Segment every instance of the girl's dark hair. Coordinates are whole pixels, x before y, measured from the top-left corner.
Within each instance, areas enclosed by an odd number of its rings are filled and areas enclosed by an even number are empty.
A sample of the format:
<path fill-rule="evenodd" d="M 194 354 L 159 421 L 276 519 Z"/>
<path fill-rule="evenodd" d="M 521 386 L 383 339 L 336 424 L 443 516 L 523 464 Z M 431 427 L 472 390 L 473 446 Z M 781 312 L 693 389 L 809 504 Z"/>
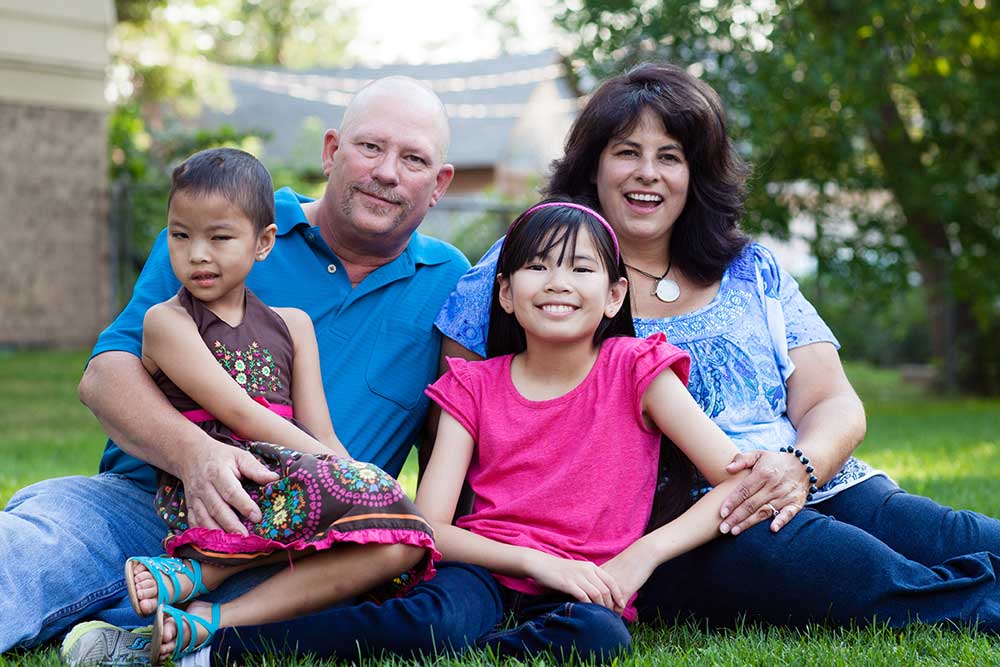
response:
<path fill-rule="evenodd" d="M 578 237 L 582 229 L 591 236 L 598 252 L 600 260 L 612 284 L 625 276 L 625 268 L 620 257 L 616 257 L 615 245 L 610 233 L 599 220 L 587 212 L 568 207 L 552 207 L 523 213 L 512 224 L 503 243 L 497 262 L 497 273 L 508 278 L 533 258 L 546 256 L 557 251 L 557 262 L 572 261 Z M 525 331 L 513 314 L 504 311 L 499 302 L 499 281 L 494 281 L 491 300 L 489 326 L 487 338 L 487 356 L 492 357 L 523 352 L 526 348 Z M 635 336 L 629 300 L 626 293 L 625 301 L 614 318 L 603 317 L 593 337 L 595 346 L 613 336 Z M 565 197 L 548 199 L 545 201 L 566 201 Z"/>
<path fill-rule="evenodd" d="M 571 128 L 565 147 L 564 157 L 552 163 L 552 174 L 545 190 L 548 194 L 558 192 L 594 207 L 599 207 L 595 180 L 601 154 L 611 140 L 629 134 L 636 126 L 647 109 L 660 119 L 666 132 L 681 143 L 690 174 L 686 204 L 671 232 L 669 255 L 674 266 L 695 282 L 706 285 L 719 280 L 728 264 L 741 252 L 748 240 L 738 227 L 746 196 L 746 180 L 750 170 L 735 150 L 726 132 L 725 114 L 720 98 L 712 88 L 680 67 L 668 64 L 642 64 L 624 74 L 607 79 L 592 95 Z"/>
<path fill-rule="evenodd" d="M 175 194 L 182 192 L 197 196 L 218 194 L 237 206 L 252 223 L 257 234 L 275 221 L 273 182 L 268 171 L 254 156 L 241 150 L 230 148 L 214 148 L 195 153 L 174 169 L 168 200 L 168 208 Z"/>

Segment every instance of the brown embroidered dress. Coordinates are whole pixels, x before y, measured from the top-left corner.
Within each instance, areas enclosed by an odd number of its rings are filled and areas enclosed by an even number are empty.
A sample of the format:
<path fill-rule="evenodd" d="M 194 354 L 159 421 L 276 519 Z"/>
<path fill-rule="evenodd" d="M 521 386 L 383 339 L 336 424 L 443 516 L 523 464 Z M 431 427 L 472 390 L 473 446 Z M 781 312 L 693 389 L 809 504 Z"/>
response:
<path fill-rule="evenodd" d="M 248 451 L 281 478 L 265 485 L 244 481 L 244 487 L 264 515 L 258 524 L 244 520 L 248 537 L 213 529 L 188 527 L 183 487 L 178 479 L 161 471 L 155 507 L 171 531 L 163 542 L 169 554 L 217 564 L 238 564 L 282 550 L 290 552 L 326 549 L 339 543 L 406 544 L 425 548 L 428 555 L 418 569 L 398 582 L 407 586 L 432 575 L 433 561 L 440 557 L 434 548 L 432 529 L 404 494 L 397 481 L 376 466 L 333 455 L 310 455 L 269 443 L 247 441 L 206 412 L 172 382 L 161 370 L 152 377 L 171 403 L 216 440 Z M 306 430 L 292 417 L 291 395 L 293 343 L 283 319 L 247 290 L 244 320 L 236 328 L 228 325 L 182 287 L 177 297 L 196 324 L 201 336 L 220 364 L 251 397 Z"/>

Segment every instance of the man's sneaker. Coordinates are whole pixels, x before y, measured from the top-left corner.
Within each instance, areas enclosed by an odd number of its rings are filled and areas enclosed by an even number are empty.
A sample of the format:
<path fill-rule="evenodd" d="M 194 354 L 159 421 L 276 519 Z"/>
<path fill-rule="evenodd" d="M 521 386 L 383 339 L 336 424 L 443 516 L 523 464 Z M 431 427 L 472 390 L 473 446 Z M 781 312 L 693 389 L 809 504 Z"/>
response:
<path fill-rule="evenodd" d="M 63 664 L 71 667 L 96 666 L 123 667 L 129 665 L 150 665 L 150 646 L 152 626 L 129 631 L 117 627 L 102 621 L 90 621 L 75 625 L 63 641 L 60 652 L 60 657 Z"/>

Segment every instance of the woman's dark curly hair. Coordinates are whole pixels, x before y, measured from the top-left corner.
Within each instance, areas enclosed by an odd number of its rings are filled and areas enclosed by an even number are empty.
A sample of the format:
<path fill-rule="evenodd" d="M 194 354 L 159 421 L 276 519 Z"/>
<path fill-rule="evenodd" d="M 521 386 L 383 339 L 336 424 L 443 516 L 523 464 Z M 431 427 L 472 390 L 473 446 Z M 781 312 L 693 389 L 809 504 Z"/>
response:
<path fill-rule="evenodd" d="M 562 158 L 552 163 L 552 173 L 544 193 L 561 193 L 600 210 L 595 179 L 601 154 L 612 139 L 626 135 L 634 129 L 647 109 L 660 118 L 666 133 L 681 142 L 690 172 L 689 190 L 685 206 L 674 226 L 670 239 L 670 260 L 688 278 L 700 284 L 708 285 L 720 279 L 725 269 L 749 241 L 738 226 L 743 210 L 749 169 L 735 150 L 726 132 L 724 108 L 718 95 L 711 87 L 679 67 L 668 64 L 642 64 L 625 73 L 607 80 L 594 92 L 571 128 Z"/>

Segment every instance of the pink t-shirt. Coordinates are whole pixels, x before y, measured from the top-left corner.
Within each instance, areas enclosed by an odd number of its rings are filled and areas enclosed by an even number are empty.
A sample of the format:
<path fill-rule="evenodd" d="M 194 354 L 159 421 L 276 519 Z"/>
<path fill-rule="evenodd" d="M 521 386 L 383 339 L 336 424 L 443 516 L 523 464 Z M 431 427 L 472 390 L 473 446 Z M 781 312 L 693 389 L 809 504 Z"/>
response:
<path fill-rule="evenodd" d="M 448 358 L 450 370 L 425 392 L 467 430 L 476 443 L 467 478 L 476 496 L 472 513 L 458 520 L 457 525 L 472 532 L 508 544 L 532 548 L 563 558 L 605 563 L 641 537 L 649 520 L 656 483 L 660 432 L 646 427 L 642 417 L 642 395 L 654 378 L 669 366 L 686 385 L 690 363 L 688 354 L 669 344 L 660 332 L 645 339 L 616 337 L 604 341 L 593 369 L 579 385 L 563 396 L 543 401 L 529 401 L 516 390 L 510 376 L 511 355 L 475 362 Z M 503 585 L 532 595 L 546 591 L 532 580 L 495 575 Z"/>

